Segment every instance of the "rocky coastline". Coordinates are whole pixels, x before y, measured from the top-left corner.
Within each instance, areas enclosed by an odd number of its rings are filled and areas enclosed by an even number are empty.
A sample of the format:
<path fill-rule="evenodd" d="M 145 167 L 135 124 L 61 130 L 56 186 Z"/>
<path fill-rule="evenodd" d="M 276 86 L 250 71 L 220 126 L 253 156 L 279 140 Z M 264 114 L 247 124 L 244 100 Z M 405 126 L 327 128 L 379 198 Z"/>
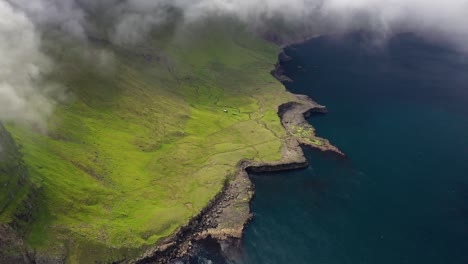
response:
<path fill-rule="evenodd" d="M 277 110 L 288 136 L 284 141 L 281 160 L 273 162 L 256 162 L 248 160 L 241 160 L 237 165 L 237 172 L 227 179 L 222 191 L 210 202 L 208 206 L 171 237 L 167 238 L 157 246 L 149 250 L 138 259 L 126 262 L 138 264 L 155 263 L 170 263 L 176 260 L 189 259 L 191 255 L 195 254 L 194 250 L 196 243 L 208 239 L 213 239 L 218 242 L 237 243 L 242 237 L 245 227 L 253 216 L 250 210 L 250 202 L 254 195 L 254 187 L 248 175 L 249 172 L 267 172 L 291 170 L 305 168 L 309 165 L 303 153 L 302 147 L 309 147 L 325 151 L 329 151 L 344 156 L 342 152 L 327 140 L 316 136 L 314 128 L 305 119 L 313 113 L 327 113 L 326 107 L 321 105 L 304 95 L 293 95 L 295 100 L 279 106 Z M 285 75 L 281 64 L 292 59 L 282 51 L 279 56 L 279 60 L 272 72 L 273 76 L 283 83 L 293 81 Z"/>
<path fill-rule="evenodd" d="M 291 95 L 295 99 L 279 106 L 277 111 L 287 135 L 283 142 L 282 159 L 274 162 L 257 162 L 249 160 L 242 160 L 238 162 L 236 172 L 228 177 L 221 192 L 198 214 L 176 232 L 148 250 L 140 258 L 122 260 L 115 263 L 133 263 L 137 264 L 150 263 L 172 263 L 177 260 L 190 259 L 195 253 L 196 244 L 208 239 L 211 239 L 219 243 L 226 242 L 234 245 L 239 242 L 243 235 L 244 229 L 253 216 L 250 210 L 250 202 L 254 195 L 254 187 L 247 173 L 252 172 L 256 173 L 299 169 L 308 167 L 308 163 L 301 147 L 309 147 L 342 155 L 345 155 L 327 140 L 316 136 L 314 128 L 306 121 L 306 117 L 314 113 L 327 113 L 327 108 L 302 95 Z M 33 252 L 28 249 L 22 239 L 16 236 L 12 229 L 7 226 L 0 226 L 0 249 L 19 251 L 13 259 L 4 259 L 2 261 L 24 263 L 37 263 L 42 262 L 35 257 Z M 292 59 L 282 51 L 272 73 L 280 82 L 288 82 L 293 81 L 285 75 L 281 64 Z M 63 261 L 53 261 L 59 264 Z"/>

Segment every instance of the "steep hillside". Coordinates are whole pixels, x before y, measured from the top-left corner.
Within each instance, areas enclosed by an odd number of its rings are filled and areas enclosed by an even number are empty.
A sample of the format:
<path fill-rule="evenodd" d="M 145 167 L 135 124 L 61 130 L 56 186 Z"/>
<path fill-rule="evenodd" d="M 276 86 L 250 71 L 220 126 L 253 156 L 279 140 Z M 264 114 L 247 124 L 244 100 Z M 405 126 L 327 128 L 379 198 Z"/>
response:
<path fill-rule="evenodd" d="M 12 202 L 16 200 L 18 191 L 24 186 L 24 183 L 27 176 L 25 168 L 21 156 L 15 143 L 6 129 L 0 123 L 0 215 L 4 216 L 4 213 Z M 2 222 L 6 222 L 8 220 L 4 218 Z"/>
<path fill-rule="evenodd" d="M 28 260 L 27 255 L 27 251 L 22 240 L 21 236 L 28 228 L 34 218 L 35 210 L 36 192 L 30 181 L 27 169 L 23 161 L 22 156 L 9 132 L 0 123 L 0 263 L 14 263 Z"/>
<path fill-rule="evenodd" d="M 32 220 L 32 216 L 33 208 L 24 208 L 32 206 L 34 189 L 29 178 L 28 171 L 24 163 L 22 155 L 19 150 L 18 147 L 8 131 L 0 123 L 0 224 L 9 224 L 18 229 L 22 228 L 26 224 Z"/>
<path fill-rule="evenodd" d="M 16 141 L 22 144 L 22 152 L 33 182 L 41 188 L 37 218 L 27 231 L 26 242 L 35 250 L 38 259 L 74 263 L 109 262 L 137 256 L 150 246 L 170 235 L 201 211 L 220 190 L 228 177 L 236 171 L 236 165 L 241 159 L 262 160 L 280 160 L 285 133 L 277 114 L 278 106 L 294 99 L 270 74 L 276 61 L 279 48 L 249 33 L 241 26 L 233 24 L 210 23 L 179 31 L 171 37 L 158 36 L 152 41 L 136 47 L 117 47 L 100 38 L 92 39 L 93 48 L 112 54 L 104 68 L 100 66 L 102 53 L 88 53 L 91 57 L 95 56 L 95 65 L 81 55 L 83 47 L 70 43 L 63 49 L 51 49 L 58 62 L 57 71 L 51 78 L 65 85 L 71 94 L 66 102 L 59 105 L 50 120 L 48 133 L 43 133 L 30 128 L 7 125 Z"/>

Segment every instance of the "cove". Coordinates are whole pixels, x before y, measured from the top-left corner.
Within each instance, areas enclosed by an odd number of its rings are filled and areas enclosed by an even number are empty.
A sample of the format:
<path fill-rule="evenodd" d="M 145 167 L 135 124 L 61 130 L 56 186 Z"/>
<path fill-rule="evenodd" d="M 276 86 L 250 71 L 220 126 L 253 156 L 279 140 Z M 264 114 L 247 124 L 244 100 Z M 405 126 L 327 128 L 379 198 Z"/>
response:
<path fill-rule="evenodd" d="M 238 253 L 222 257 L 205 254 L 198 259 L 198 263 L 247 263 L 282 263 L 365 264 L 428 263 L 459 264 L 468 263 L 468 57 L 447 48 L 432 44 L 412 34 L 399 34 L 385 44 L 377 46 L 363 32 L 341 36 L 324 36 L 286 48 L 285 52 L 294 59 L 283 64 L 285 72 L 295 82 L 286 84 L 290 92 L 308 95 L 329 108 L 329 114 L 310 116 L 309 121 L 317 130 L 319 135 L 328 139 L 346 154 L 346 158 L 311 150 L 305 150 L 311 166 L 307 169 L 280 173 L 267 173 L 250 175 L 256 187 L 256 195 L 252 202 L 253 220 L 248 226 Z"/>

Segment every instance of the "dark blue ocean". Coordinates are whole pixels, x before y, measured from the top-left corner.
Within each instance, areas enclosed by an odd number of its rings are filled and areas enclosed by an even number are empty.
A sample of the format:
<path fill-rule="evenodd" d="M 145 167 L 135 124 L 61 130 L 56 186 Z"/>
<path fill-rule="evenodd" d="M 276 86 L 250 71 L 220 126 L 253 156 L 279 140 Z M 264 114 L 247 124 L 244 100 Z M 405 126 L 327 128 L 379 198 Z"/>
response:
<path fill-rule="evenodd" d="M 256 195 L 252 202 L 253 220 L 246 229 L 245 237 L 238 250 L 228 250 L 224 253 L 201 252 L 198 263 L 287 264 L 402 264 L 406 263 L 441 264 L 468 264 L 468 57 L 449 49 L 429 43 L 412 34 L 402 34 L 394 37 L 384 44 L 376 45 L 367 34 L 350 34 L 345 36 L 326 36 L 313 39 L 305 43 L 287 48 L 286 53 L 294 59 L 283 64 L 286 74 L 295 81 L 286 85 L 291 92 L 306 94 L 329 108 L 329 114 L 312 116 L 309 120 L 317 130 L 319 135 L 328 139 L 346 153 L 346 158 L 311 150 L 305 150 L 311 166 L 307 169 L 287 172 L 250 175 L 256 187 Z"/>

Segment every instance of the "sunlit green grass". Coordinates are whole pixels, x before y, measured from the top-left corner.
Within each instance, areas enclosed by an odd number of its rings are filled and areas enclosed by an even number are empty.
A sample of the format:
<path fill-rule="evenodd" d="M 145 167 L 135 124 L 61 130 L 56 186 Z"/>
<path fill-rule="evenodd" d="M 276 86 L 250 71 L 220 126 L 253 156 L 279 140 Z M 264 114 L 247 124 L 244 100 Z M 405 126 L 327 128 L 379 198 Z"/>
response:
<path fill-rule="evenodd" d="M 54 116 L 50 118 L 49 131 L 45 134 L 23 127 L 8 126 L 17 142 L 23 145 L 22 151 L 33 182 L 41 187 L 37 216 L 27 237 L 28 244 L 44 255 L 68 253 L 68 262 L 91 262 L 97 259 L 110 261 L 125 256 L 135 256 L 148 246 L 173 233 L 195 215 L 220 191 L 227 176 L 235 172 L 235 166 L 240 159 L 277 160 L 281 158 L 282 138 L 286 137 L 277 114 L 277 106 L 292 99 L 269 73 L 276 61 L 278 48 L 251 35 L 241 28 L 229 26 L 228 30 L 219 26 L 193 36 L 188 32 L 162 44 L 157 41 L 147 43 L 143 49 L 153 51 L 154 59 L 150 61 L 110 46 L 105 46 L 115 55 L 112 73 L 100 74 L 97 70 L 83 66 L 71 51 L 63 51 L 55 78 L 67 86 L 74 94 L 69 101 L 57 106 Z"/>

